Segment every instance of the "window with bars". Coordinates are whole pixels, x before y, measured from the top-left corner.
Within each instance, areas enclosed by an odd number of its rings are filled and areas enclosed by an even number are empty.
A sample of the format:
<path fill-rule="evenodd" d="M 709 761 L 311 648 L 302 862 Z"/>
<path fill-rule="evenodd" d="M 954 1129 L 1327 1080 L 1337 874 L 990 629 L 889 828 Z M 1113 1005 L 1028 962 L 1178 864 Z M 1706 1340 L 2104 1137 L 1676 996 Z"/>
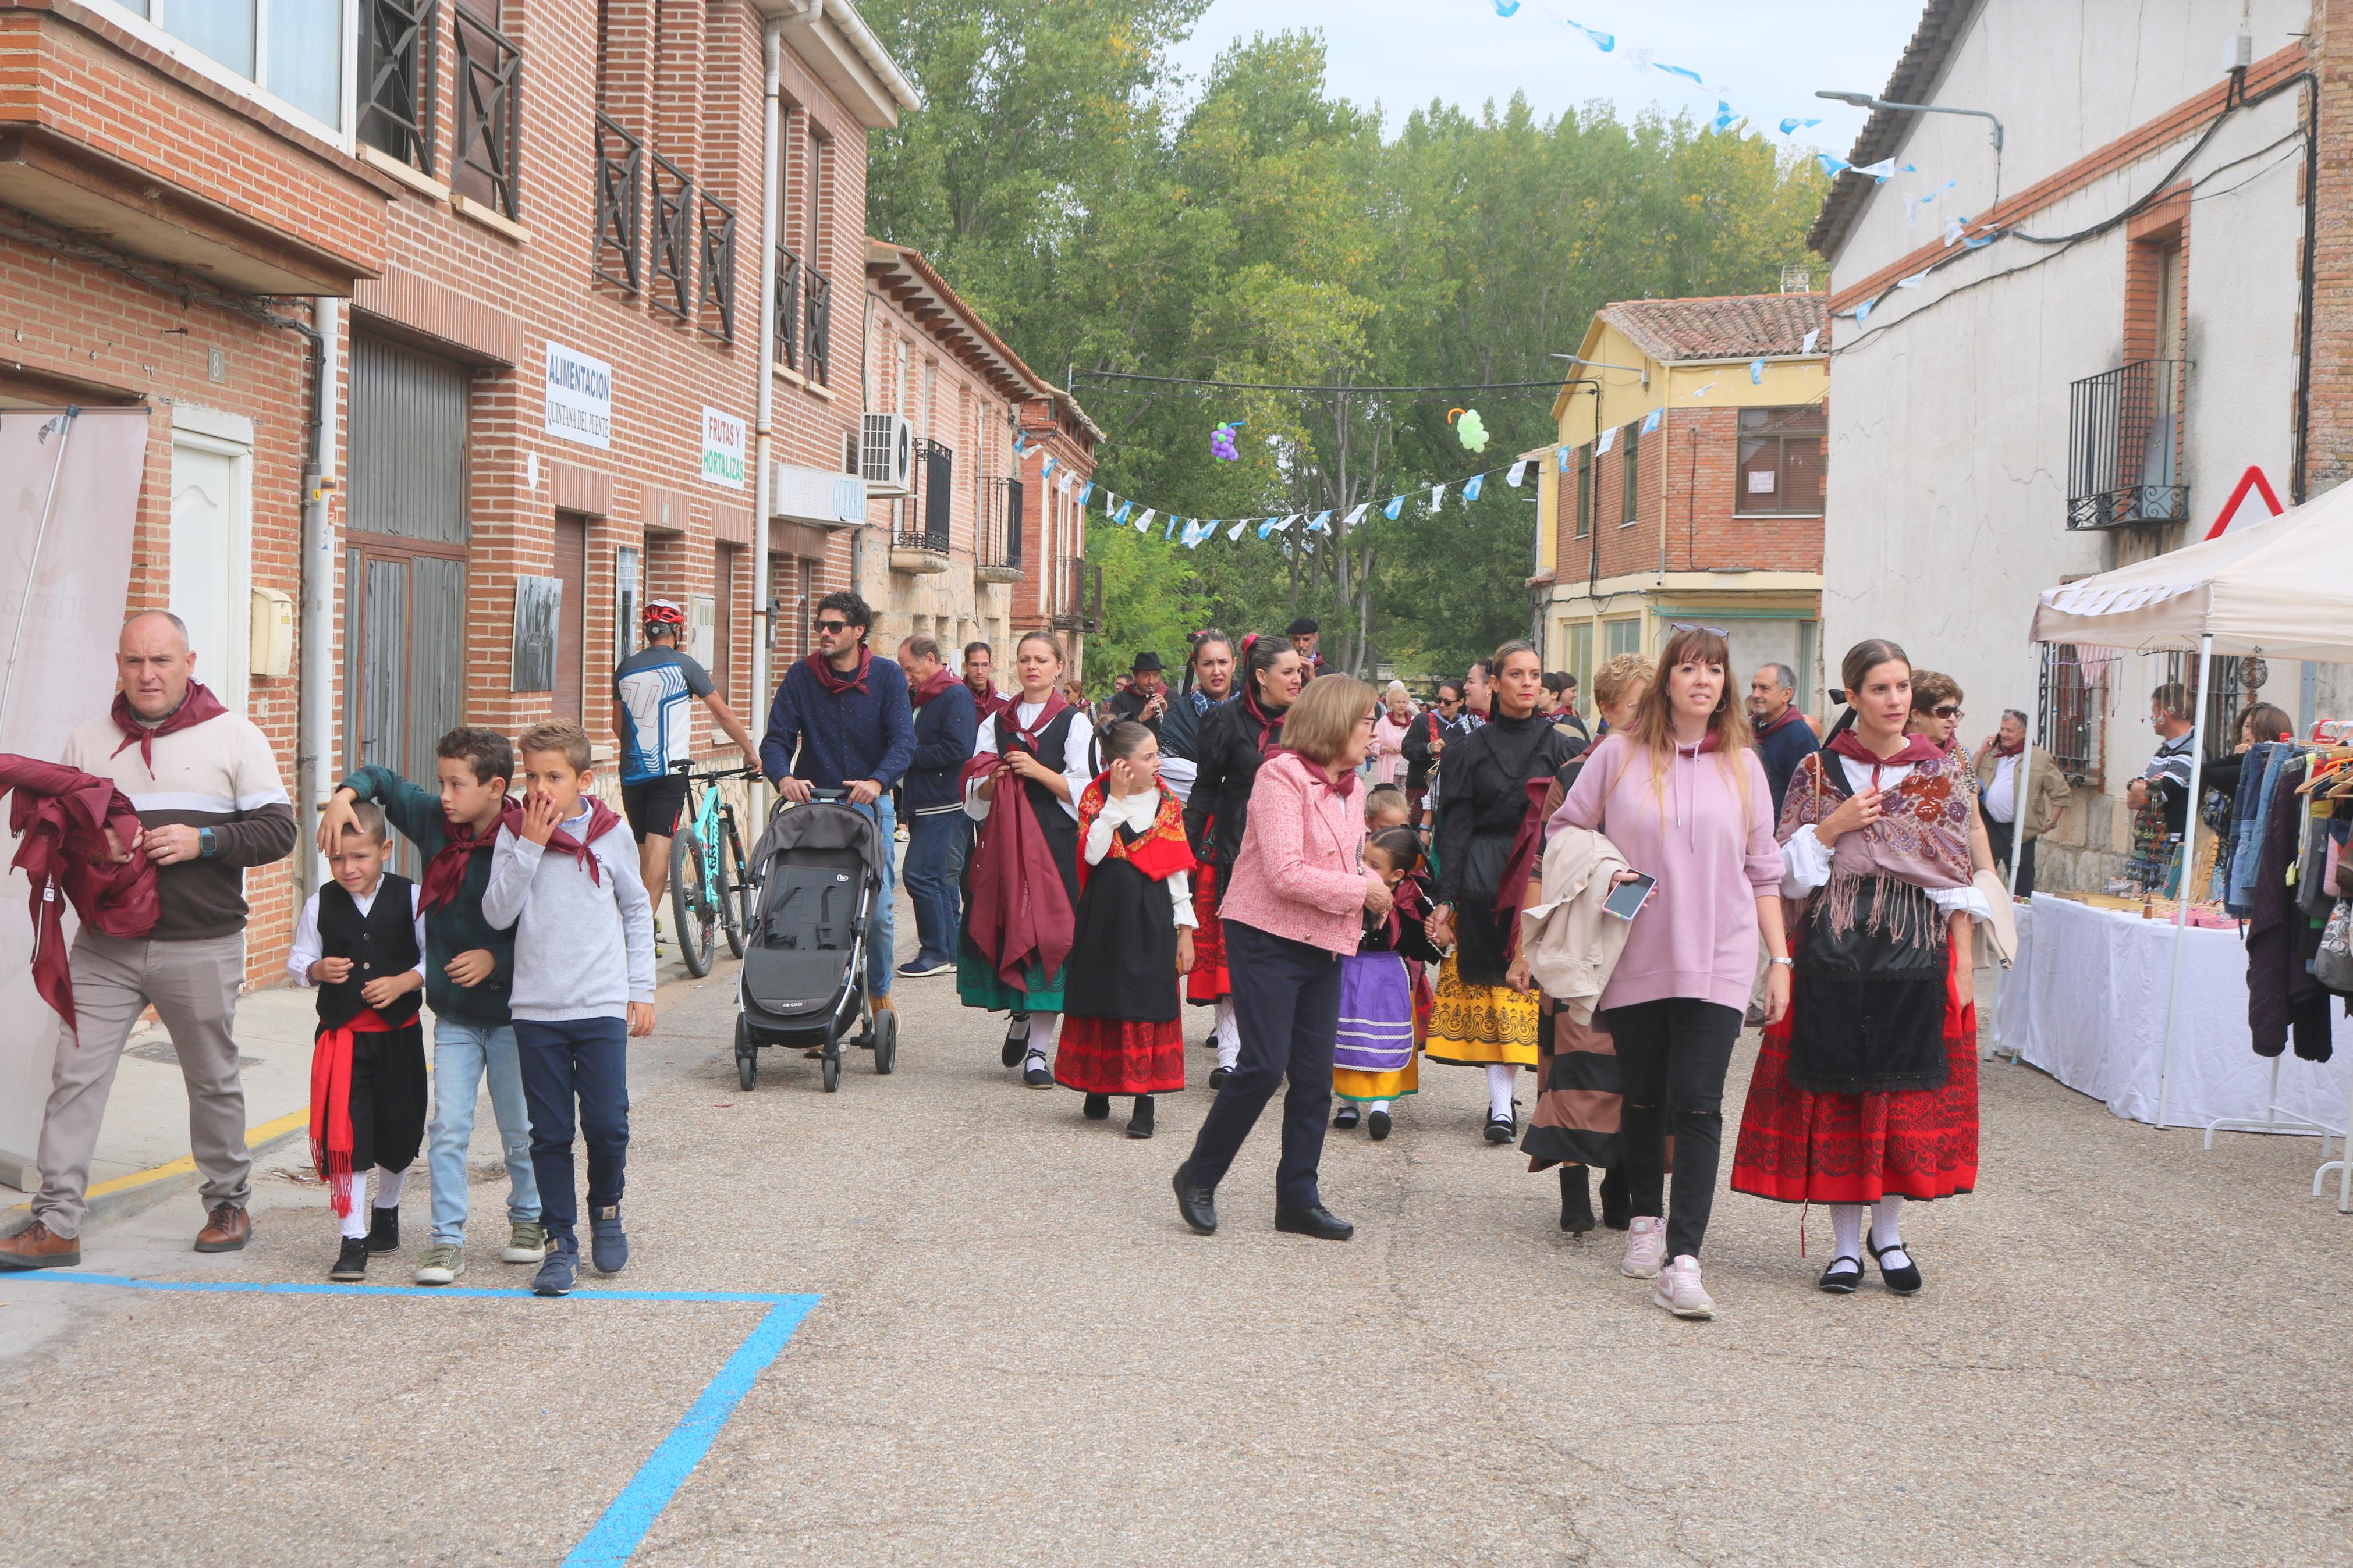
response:
<path fill-rule="evenodd" d="M 510 220 L 520 222 L 519 117 L 522 52 L 519 45 L 498 28 L 495 0 L 459 0 L 453 16 L 454 69 L 457 128 L 451 189 L 494 210 Z"/>
<path fill-rule="evenodd" d="M 361 0 L 357 137 L 362 142 L 431 177 L 436 168 L 436 118 L 440 0 Z"/>
<path fill-rule="evenodd" d="M 600 112 L 596 117 L 596 220 L 594 275 L 632 295 L 639 292 L 642 263 L 641 237 L 643 148 L 618 122 Z"/>
<path fill-rule="evenodd" d="M 648 151 L 652 223 L 650 300 L 655 309 L 683 321 L 691 318 L 695 271 L 695 239 L 692 220 L 693 187 L 682 170 L 659 153 Z"/>
<path fill-rule="evenodd" d="M 1734 510 L 1738 513 L 1820 515 L 1823 505 L 1823 443 L 1827 422 L 1820 404 L 1790 407 L 1745 409 L 1740 412 L 1738 459 L 1735 478 Z"/>
<path fill-rule="evenodd" d="M 699 193 L 697 233 L 698 246 L 698 321 L 702 331 L 723 342 L 733 342 L 734 329 L 736 219 L 732 208 L 706 192 Z"/>
<path fill-rule="evenodd" d="M 2244 686 L 2247 664 L 2262 662 L 2218 656 L 2204 673 L 2202 698 L 2205 707 L 2204 756 L 2210 763 L 2233 752 L 2240 716 L 2257 698 Z M 2198 654 L 2176 652 L 2158 655 L 2159 666 L 2153 673 L 2152 689 L 2176 683 L 2191 691 L 2200 687 Z"/>
<path fill-rule="evenodd" d="M 2075 783 L 2097 790 L 2103 788 L 2106 717 L 2110 678 L 2117 657 L 2115 650 L 2063 644 L 2042 644 L 2036 742 L 2049 752 L 2061 772 Z"/>

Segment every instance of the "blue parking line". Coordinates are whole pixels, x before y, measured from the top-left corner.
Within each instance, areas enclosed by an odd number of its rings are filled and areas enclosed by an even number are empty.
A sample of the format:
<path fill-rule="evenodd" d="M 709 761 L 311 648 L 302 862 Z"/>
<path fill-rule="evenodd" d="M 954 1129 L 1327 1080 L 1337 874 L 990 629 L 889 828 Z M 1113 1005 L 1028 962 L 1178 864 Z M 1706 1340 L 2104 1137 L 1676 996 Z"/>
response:
<path fill-rule="evenodd" d="M 816 1294 L 694 1291 L 597 1290 L 581 1291 L 564 1300 L 581 1302 L 640 1301 L 765 1305 L 768 1310 L 565 1559 L 564 1568 L 614 1568 L 628 1562 L 763 1373 L 782 1353 L 800 1324 L 822 1299 Z M 10 1279 L 28 1283 L 53 1281 L 162 1292 L 275 1295 L 351 1295 L 439 1299 L 540 1300 L 527 1289 L 217 1281 L 165 1281 L 69 1270 L 15 1273 Z"/>

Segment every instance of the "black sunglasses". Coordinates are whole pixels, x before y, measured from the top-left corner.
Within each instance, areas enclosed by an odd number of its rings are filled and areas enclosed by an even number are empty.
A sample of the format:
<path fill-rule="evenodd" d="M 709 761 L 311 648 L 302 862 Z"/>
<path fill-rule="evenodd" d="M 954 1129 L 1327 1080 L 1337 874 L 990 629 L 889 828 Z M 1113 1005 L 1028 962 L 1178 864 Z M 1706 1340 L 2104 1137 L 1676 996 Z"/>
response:
<path fill-rule="evenodd" d="M 850 624 L 844 620 L 828 620 L 819 619 L 815 624 L 816 629 L 822 633 L 837 633 L 848 630 Z"/>

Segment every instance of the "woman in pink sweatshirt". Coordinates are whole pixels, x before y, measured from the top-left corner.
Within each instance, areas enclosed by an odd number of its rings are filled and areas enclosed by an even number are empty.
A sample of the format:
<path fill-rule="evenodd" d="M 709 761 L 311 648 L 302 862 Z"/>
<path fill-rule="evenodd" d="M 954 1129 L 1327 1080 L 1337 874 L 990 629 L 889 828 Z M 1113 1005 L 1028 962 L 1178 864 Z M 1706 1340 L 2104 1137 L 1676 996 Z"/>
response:
<path fill-rule="evenodd" d="M 1275 1088 L 1288 1077 L 1276 1199 L 1276 1229 L 1345 1241 L 1354 1227 L 1324 1207 L 1316 1173 L 1330 1111 L 1343 956 L 1356 952 L 1366 912 L 1386 915 L 1392 900 L 1386 880 L 1359 863 L 1365 828 L 1357 771 L 1372 742 L 1375 704 L 1372 688 L 1352 678 L 1329 674 L 1310 683 L 1285 715 L 1282 748 L 1259 767 L 1250 795 L 1244 836 L 1219 899 L 1240 1042 L 1240 1059 L 1211 1103 L 1190 1154 L 1173 1177 L 1180 1215 L 1201 1235 L 1217 1229 L 1214 1192 Z"/>
<path fill-rule="evenodd" d="M 1679 626 L 1661 654 L 1658 681 L 1645 692 L 1632 726 L 1597 745 L 1550 824 L 1599 830 L 1638 871 L 1657 879 L 1657 887 L 1634 920 L 1620 961 L 1599 1002 L 1615 1042 L 1623 1082 L 1622 1152 L 1633 1215 L 1621 1272 L 1658 1279 L 1653 1300 L 1681 1317 L 1711 1318 L 1715 1305 L 1703 1288 L 1698 1262 L 1720 1161 L 1723 1085 L 1753 984 L 1760 930 L 1772 962 L 1767 990 L 1767 1019 L 1778 1021 L 1788 1007 L 1791 982 L 1779 900 L 1782 863 L 1768 784 L 1729 679 L 1725 637 L 1715 627 Z M 1664 1138 L 1670 1115 L 1676 1144 L 1672 1204 L 1662 1204 Z"/>

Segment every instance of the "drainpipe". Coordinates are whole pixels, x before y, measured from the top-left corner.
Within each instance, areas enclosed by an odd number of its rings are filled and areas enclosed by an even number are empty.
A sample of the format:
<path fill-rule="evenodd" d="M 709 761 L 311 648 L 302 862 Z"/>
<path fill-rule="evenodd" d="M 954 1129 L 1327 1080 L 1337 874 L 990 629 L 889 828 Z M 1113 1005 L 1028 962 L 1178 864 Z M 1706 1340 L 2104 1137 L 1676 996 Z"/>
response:
<path fill-rule="evenodd" d="M 772 461 L 776 296 L 775 261 L 779 235 L 781 176 L 780 22 L 771 20 L 763 26 L 764 89 L 764 132 L 757 368 L 754 508 L 753 530 L 754 580 L 751 719 L 764 727 L 772 693 L 770 642 L 773 634 L 769 542 L 773 492 Z M 754 820 L 765 820 L 766 786 L 763 784 L 754 787 Z"/>
<path fill-rule="evenodd" d="M 306 890 L 316 892 L 326 880 L 326 868 L 315 847 L 318 813 L 337 779 L 332 770 L 332 653 L 336 570 L 334 532 L 329 501 L 337 485 L 336 393 L 339 374 L 338 300 L 323 297 L 313 300 L 315 376 L 314 437 L 311 461 L 304 477 L 301 590 L 298 773 L 300 847 Z"/>

